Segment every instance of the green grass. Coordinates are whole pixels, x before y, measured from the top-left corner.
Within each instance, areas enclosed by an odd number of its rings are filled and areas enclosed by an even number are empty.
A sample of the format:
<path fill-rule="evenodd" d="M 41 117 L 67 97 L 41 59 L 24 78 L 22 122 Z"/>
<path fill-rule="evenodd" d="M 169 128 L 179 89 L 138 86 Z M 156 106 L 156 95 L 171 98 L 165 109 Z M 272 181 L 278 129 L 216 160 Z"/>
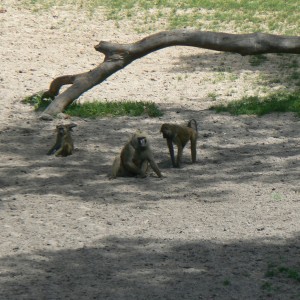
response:
<path fill-rule="evenodd" d="M 233 101 L 225 105 L 216 105 L 209 108 L 219 113 L 222 112 L 228 112 L 234 115 L 240 115 L 244 114 L 249 115 L 257 115 L 259 116 L 274 112 L 296 112 L 300 117 L 300 92 L 289 92 L 291 93 L 284 92 L 280 92 L 264 97 L 252 96 L 248 97 L 244 97 L 239 100 Z"/>
<path fill-rule="evenodd" d="M 231 281 L 229 279 L 225 279 L 223 282 L 223 285 L 226 286 L 230 286 L 231 285 Z"/>
<path fill-rule="evenodd" d="M 102 0 L 69 0 L 65 1 L 59 0 L 23 0 L 23 5 L 34 10 L 46 9 L 55 5 L 64 5 L 69 4 L 79 9 L 83 9 L 92 13 L 99 7 L 107 9 L 107 18 L 115 20 L 121 20 L 125 18 L 140 20 L 135 29 L 139 31 L 144 27 L 145 31 L 162 29 L 159 25 L 162 18 L 167 21 L 167 28 L 163 29 L 180 28 L 191 27 L 196 29 L 222 31 L 226 31 L 227 27 L 232 29 L 236 32 L 246 32 L 261 31 L 273 33 L 290 34 L 299 35 L 300 21 L 299 15 L 300 9 L 298 0 L 268 0 L 264 1 L 258 0 L 242 0 L 238 1 L 234 0 L 189 0 L 185 1 L 167 0 Z M 143 26 L 139 23 L 143 17 Z"/>
<path fill-rule="evenodd" d="M 300 282 L 300 272 L 297 270 L 293 268 L 285 267 L 284 266 L 276 267 L 272 265 L 269 265 L 268 268 L 267 273 L 266 271 L 265 276 L 270 278 L 275 277 L 282 277 L 294 280 L 295 281 Z"/>
<path fill-rule="evenodd" d="M 92 14 L 99 8 L 105 8 L 107 18 L 115 20 L 120 28 L 124 19 L 131 20 L 137 31 L 157 31 L 176 28 L 191 28 L 203 30 L 242 32 L 251 32 L 260 31 L 281 34 L 299 35 L 300 21 L 300 8 L 298 0 L 268 0 L 264 1 L 258 0 L 238 0 L 189 0 L 185 1 L 165 0 L 85 0 L 22 0 L 21 5 L 26 8 L 38 11 L 56 6 L 70 5 L 74 9 L 86 11 Z M 233 114 L 253 114 L 262 115 L 270 112 L 293 111 L 299 114 L 299 91 L 289 94 L 279 93 L 265 98 L 253 97 L 245 97 L 239 101 L 235 101 L 227 105 L 214 106 L 213 109 L 220 111 L 227 111 Z M 265 93 L 269 91 L 266 87 L 271 83 L 284 84 L 288 87 L 299 90 L 300 82 L 299 60 L 297 56 L 292 60 L 285 59 L 281 74 L 276 72 L 265 77 L 262 69 L 260 80 Z M 265 63 L 270 63 L 270 58 L 265 55 L 249 56 L 249 64 L 263 69 Z M 226 73 L 230 72 L 222 65 L 215 73 L 213 83 L 217 83 L 226 79 Z M 50 103 L 45 101 L 40 103 L 37 99 L 37 105 L 39 109 L 46 106 Z M 236 80 L 237 75 L 230 74 L 231 81 Z M 82 109 L 80 110 L 90 110 L 92 115 L 96 108 Z M 216 95 L 210 93 L 211 100 L 216 100 Z M 115 107 L 115 112 L 127 109 Z M 132 113 L 132 108 L 128 108 L 126 113 Z M 143 111 L 140 107 L 133 110 L 134 111 Z M 99 110 L 105 111 L 107 109 L 103 107 Z M 74 105 L 73 110 L 79 109 Z M 107 114 L 115 115 L 112 111 Z M 178 81 L 182 79 L 179 75 Z M 71 106 L 68 111 L 70 114 Z"/>
<path fill-rule="evenodd" d="M 78 116 L 86 118 L 92 118 L 108 116 L 130 116 L 134 117 L 143 115 L 147 115 L 150 117 L 158 117 L 163 115 L 163 114 L 155 103 L 150 102 L 136 101 L 131 101 L 111 102 L 107 101 L 103 102 L 94 101 L 96 102 L 85 103 L 81 104 L 73 103 L 66 109 L 65 113 L 72 116 Z"/>
<path fill-rule="evenodd" d="M 36 111 L 42 111 L 49 105 L 52 100 L 50 99 L 42 99 L 42 96 L 43 92 L 41 92 L 25 98 L 22 102 L 26 104 L 29 104 L 33 106 Z"/>
<path fill-rule="evenodd" d="M 261 284 L 261 289 L 268 293 L 268 298 L 269 298 L 274 294 L 279 291 L 283 287 L 280 287 L 282 282 L 286 282 L 286 284 L 292 284 L 292 283 L 296 284 L 296 285 L 300 283 L 300 270 L 297 269 L 293 267 L 279 266 L 277 266 L 272 263 L 269 263 L 267 269 L 265 273 L 265 278 L 267 278 L 267 281 L 264 281 L 262 285 Z"/>
<path fill-rule="evenodd" d="M 76 116 L 84 118 L 93 118 L 109 116 L 130 116 L 134 117 L 137 116 L 146 115 L 150 117 L 158 117 L 163 115 L 162 111 L 159 108 L 156 104 L 152 102 L 138 101 L 107 101 L 103 102 L 97 101 L 80 104 L 74 103 L 67 107 L 67 109 L 63 112 L 71 116 Z M 23 102 L 27 104 L 33 105 L 36 111 L 42 111 L 50 104 L 51 100 L 47 99 L 42 99 L 41 94 L 37 94 L 26 98 Z"/>
<path fill-rule="evenodd" d="M 260 54 L 262 55 L 254 55 L 249 57 L 249 62 L 251 66 L 257 66 L 261 65 L 265 62 L 267 61 L 267 57 L 268 56 Z"/>

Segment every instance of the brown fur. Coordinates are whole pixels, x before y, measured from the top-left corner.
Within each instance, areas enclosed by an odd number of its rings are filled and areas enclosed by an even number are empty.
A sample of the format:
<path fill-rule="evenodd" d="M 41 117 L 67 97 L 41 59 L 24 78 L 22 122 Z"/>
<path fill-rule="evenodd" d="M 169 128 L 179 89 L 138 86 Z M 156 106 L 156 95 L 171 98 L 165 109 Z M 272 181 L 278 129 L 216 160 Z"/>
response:
<path fill-rule="evenodd" d="M 197 140 L 198 134 L 197 123 L 193 118 L 188 122 L 187 126 L 183 126 L 175 124 L 165 123 L 161 126 L 160 132 L 164 135 L 163 136 L 167 141 L 167 143 L 173 167 L 180 167 L 182 159 L 183 150 L 189 140 L 191 143 L 191 152 L 192 162 L 195 163 L 196 161 L 196 150 Z M 176 162 L 175 161 L 173 143 L 177 146 L 178 150 Z"/>
<path fill-rule="evenodd" d="M 124 146 L 122 150 L 120 155 L 116 157 L 113 163 L 112 170 L 111 178 L 122 177 L 129 177 L 136 176 L 142 178 L 147 177 L 148 162 L 153 170 L 154 170 L 158 177 L 163 177 L 157 165 L 154 160 L 153 154 L 150 148 L 149 141 L 148 137 L 142 132 L 138 131 L 131 138 Z"/>
<path fill-rule="evenodd" d="M 71 123 L 73 124 L 63 125 L 57 125 L 56 128 L 57 134 L 56 141 L 54 145 L 47 153 L 47 155 L 50 155 L 55 154 L 55 156 L 62 156 L 64 157 L 72 154 L 73 152 L 74 147 L 73 140 L 71 134 L 72 128 L 77 126 L 78 125 Z"/>

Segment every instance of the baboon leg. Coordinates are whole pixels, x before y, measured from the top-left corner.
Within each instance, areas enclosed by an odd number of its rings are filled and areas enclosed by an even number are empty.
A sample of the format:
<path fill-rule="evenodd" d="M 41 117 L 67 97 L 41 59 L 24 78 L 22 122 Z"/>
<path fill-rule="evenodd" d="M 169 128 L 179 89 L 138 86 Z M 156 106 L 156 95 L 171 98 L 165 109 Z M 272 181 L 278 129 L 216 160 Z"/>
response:
<path fill-rule="evenodd" d="M 120 167 L 121 161 L 121 159 L 119 155 L 115 157 L 111 170 L 111 174 L 109 178 L 111 179 L 116 178 Z"/>
<path fill-rule="evenodd" d="M 173 167 L 176 167 L 175 159 L 174 155 L 174 151 L 172 139 L 167 138 L 167 144 L 168 146 L 171 159 L 171 160 Z"/>
<path fill-rule="evenodd" d="M 141 171 L 140 167 L 136 166 L 134 162 L 130 161 L 129 161 L 124 164 L 124 168 L 126 169 L 128 173 L 132 173 L 134 175 L 140 175 L 138 174 L 145 175 L 140 173 L 142 173 L 142 169 Z"/>
<path fill-rule="evenodd" d="M 157 165 L 154 160 L 151 160 L 150 163 L 151 168 L 152 168 L 159 178 L 163 177 L 162 176 L 162 175 Z"/>
<path fill-rule="evenodd" d="M 66 143 L 66 144 L 64 143 L 61 147 L 61 148 L 56 151 L 55 156 L 60 156 L 65 157 L 72 154 L 73 149 L 73 145 Z"/>
<path fill-rule="evenodd" d="M 183 146 L 180 144 L 177 145 L 178 149 L 177 158 L 176 167 L 180 168 L 178 167 L 180 167 L 183 153 Z"/>
<path fill-rule="evenodd" d="M 137 175 L 135 176 L 139 178 L 143 178 L 147 177 L 147 173 L 146 175 L 148 168 L 148 161 L 144 160 L 146 161 L 143 161 L 141 165 L 140 164 L 139 173 L 134 173 Z"/>
<path fill-rule="evenodd" d="M 133 174 L 126 170 L 123 165 L 122 166 L 120 155 L 116 156 L 113 162 L 111 175 L 110 176 L 109 178 L 111 179 L 115 179 L 116 177 L 120 177 L 133 176 Z"/>
<path fill-rule="evenodd" d="M 60 156 L 64 157 L 68 155 L 66 149 L 67 151 L 66 146 L 65 148 L 63 144 L 61 147 L 62 148 L 59 148 L 55 153 L 55 155 L 56 157 Z"/>
<path fill-rule="evenodd" d="M 141 172 L 145 174 L 146 174 L 146 173 L 148 170 L 148 161 L 143 161 L 142 165 L 141 166 Z"/>
<path fill-rule="evenodd" d="M 47 155 L 51 155 L 55 153 L 61 146 L 61 144 L 55 144 L 47 153 Z"/>
<path fill-rule="evenodd" d="M 62 147 L 60 148 L 55 152 L 55 156 L 64 156 L 63 153 L 63 148 Z"/>
<path fill-rule="evenodd" d="M 121 159 L 119 155 L 117 156 L 116 156 L 113 162 L 111 175 L 110 178 L 113 179 L 117 177 L 118 176 L 123 176 L 119 173 L 122 173 L 121 166 Z"/>
<path fill-rule="evenodd" d="M 191 139 L 191 150 L 192 162 L 195 163 L 196 161 L 196 148 L 197 140 L 195 139 Z"/>

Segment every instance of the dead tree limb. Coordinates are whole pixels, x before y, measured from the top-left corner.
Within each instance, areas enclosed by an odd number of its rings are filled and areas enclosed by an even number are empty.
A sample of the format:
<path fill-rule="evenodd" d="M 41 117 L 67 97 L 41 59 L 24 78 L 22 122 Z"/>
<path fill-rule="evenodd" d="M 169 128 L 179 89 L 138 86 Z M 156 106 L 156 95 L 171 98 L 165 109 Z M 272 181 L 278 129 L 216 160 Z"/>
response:
<path fill-rule="evenodd" d="M 207 32 L 188 30 L 171 30 L 157 33 L 146 37 L 134 43 L 128 44 L 119 44 L 102 41 L 95 46 L 95 50 L 100 52 L 105 55 L 104 61 L 95 68 L 87 72 L 81 74 L 61 76 L 53 80 L 48 91 L 44 93 L 43 97 L 48 97 L 55 98 L 45 110 L 43 114 L 55 115 L 63 110 L 76 99 L 85 92 L 103 81 L 111 75 L 129 64 L 133 61 L 142 57 L 152 52 L 171 46 L 190 46 L 220 51 L 237 53 L 243 55 L 254 55 L 266 53 L 285 53 L 300 54 L 300 37 L 296 36 L 284 36 L 261 33 L 243 34 L 232 34 L 216 32 Z M 60 87 L 67 84 L 72 85 L 62 93 L 59 94 Z"/>

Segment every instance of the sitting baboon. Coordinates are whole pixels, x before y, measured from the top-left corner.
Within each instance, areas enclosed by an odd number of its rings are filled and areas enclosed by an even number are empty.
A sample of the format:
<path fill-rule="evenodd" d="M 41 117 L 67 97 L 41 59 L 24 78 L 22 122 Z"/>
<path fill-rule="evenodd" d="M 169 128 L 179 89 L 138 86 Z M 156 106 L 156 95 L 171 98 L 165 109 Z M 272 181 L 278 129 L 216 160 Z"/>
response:
<path fill-rule="evenodd" d="M 73 124 L 63 125 L 57 125 L 56 128 L 57 135 L 56 137 L 56 141 L 54 145 L 47 153 L 47 155 L 50 155 L 55 154 L 55 156 L 64 156 L 64 157 L 72 154 L 74 148 L 73 141 L 71 134 L 72 128 L 77 126 L 76 124 L 72 123 Z"/>
<path fill-rule="evenodd" d="M 115 159 L 113 163 L 112 170 L 111 178 L 122 177 L 129 177 L 136 176 L 142 178 L 147 177 L 148 162 L 158 177 L 163 177 L 157 165 L 154 160 L 153 154 L 150 148 L 149 140 L 147 136 L 142 131 L 137 131 L 124 146 L 120 154 Z"/>
<path fill-rule="evenodd" d="M 180 167 L 182 158 L 183 150 L 188 141 L 191 141 L 191 150 L 192 162 L 195 163 L 196 161 L 196 148 L 198 133 L 197 124 L 196 120 L 192 119 L 188 122 L 187 126 L 183 126 L 175 124 L 165 123 L 161 126 L 160 132 L 164 135 L 162 137 L 166 139 L 170 154 L 173 167 Z M 176 162 L 175 161 L 173 143 L 177 145 L 178 150 Z"/>

